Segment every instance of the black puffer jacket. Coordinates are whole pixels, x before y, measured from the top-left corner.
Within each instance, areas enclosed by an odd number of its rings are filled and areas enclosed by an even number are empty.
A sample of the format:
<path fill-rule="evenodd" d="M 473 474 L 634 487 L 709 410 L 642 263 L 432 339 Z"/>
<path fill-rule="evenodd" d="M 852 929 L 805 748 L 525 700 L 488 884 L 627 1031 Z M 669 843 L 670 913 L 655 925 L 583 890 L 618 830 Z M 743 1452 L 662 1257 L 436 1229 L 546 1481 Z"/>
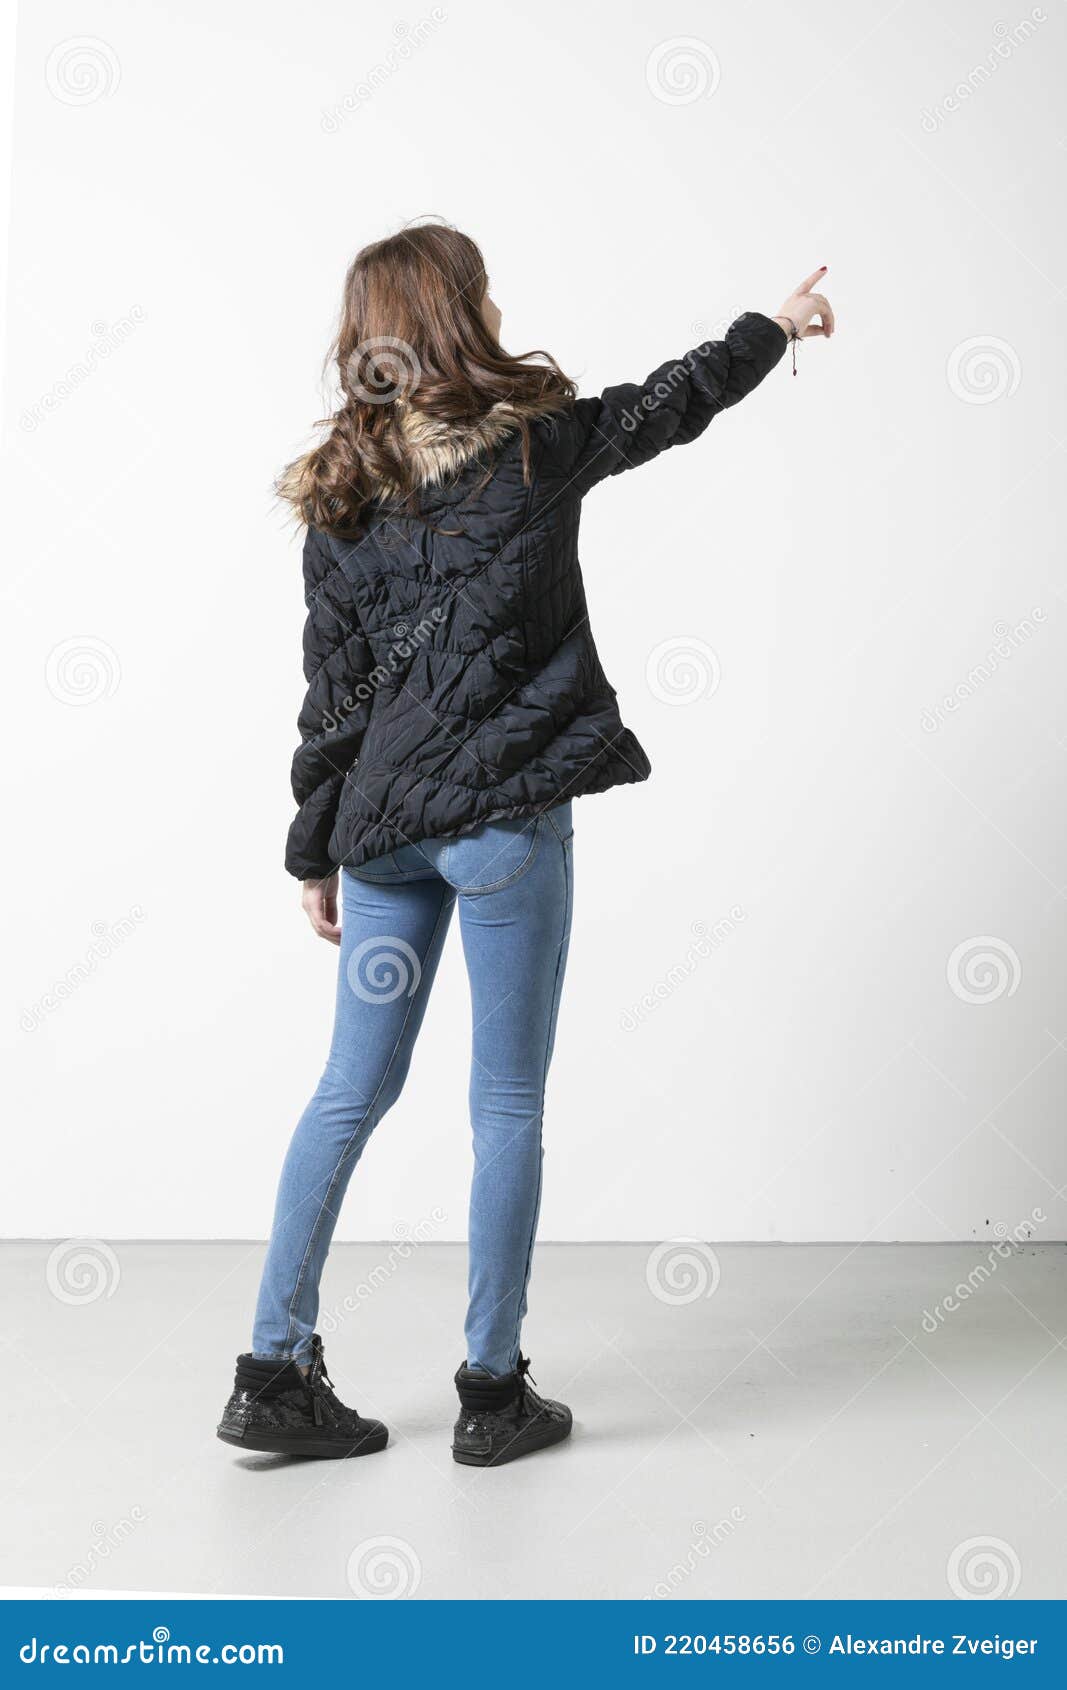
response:
<path fill-rule="evenodd" d="M 367 512 L 367 533 L 346 542 L 309 530 L 303 550 L 307 606 L 304 648 L 308 692 L 298 721 L 303 742 L 293 761 L 293 790 L 300 809 L 289 834 L 286 867 L 300 879 L 325 876 L 338 866 L 356 867 L 405 843 L 466 832 L 492 819 L 535 814 L 554 803 L 648 777 L 649 761 L 634 735 L 623 726 L 589 628 L 577 549 L 581 500 L 597 482 L 698 436 L 718 412 L 744 398 L 778 362 L 787 343 L 780 326 L 751 312 L 736 320 L 725 336 L 655 370 L 643 385 L 621 385 L 531 425 L 530 481 L 524 484 L 520 441 L 506 412 L 497 408 L 475 429 L 457 433 L 409 412 L 406 425 L 423 484 L 417 517 L 384 492 Z"/>

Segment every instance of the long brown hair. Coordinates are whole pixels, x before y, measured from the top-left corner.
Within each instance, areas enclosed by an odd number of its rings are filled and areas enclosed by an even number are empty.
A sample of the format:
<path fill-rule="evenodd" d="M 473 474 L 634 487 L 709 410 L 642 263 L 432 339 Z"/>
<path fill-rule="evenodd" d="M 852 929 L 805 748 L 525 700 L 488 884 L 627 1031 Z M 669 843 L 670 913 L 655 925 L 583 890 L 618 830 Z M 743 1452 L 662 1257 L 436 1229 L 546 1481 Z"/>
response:
<path fill-rule="evenodd" d="M 413 411 L 432 425 L 470 429 L 481 423 L 492 409 L 521 435 L 525 476 L 529 469 L 529 418 L 568 407 L 576 389 L 549 354 L 539 351 L 509 357 L 488 329 L 480 311 L 488 288 L 484 260 L 476 242 L 447 224 L 433 222 L 416 225 L 359 251 L 345 280 L 340 328 L 326 361 L 335 363 L 342 397 L 339 410 L 316 426 L 327 430 L 321 442 L 286 468 L 278 482 L 278 492 L 309 526 L 344 536 L 356 532 L 363 507 L 387 487 L 393 495 L 410 499 L 417 486 L 416 466 L 405 446 L 405 422 Z"/>

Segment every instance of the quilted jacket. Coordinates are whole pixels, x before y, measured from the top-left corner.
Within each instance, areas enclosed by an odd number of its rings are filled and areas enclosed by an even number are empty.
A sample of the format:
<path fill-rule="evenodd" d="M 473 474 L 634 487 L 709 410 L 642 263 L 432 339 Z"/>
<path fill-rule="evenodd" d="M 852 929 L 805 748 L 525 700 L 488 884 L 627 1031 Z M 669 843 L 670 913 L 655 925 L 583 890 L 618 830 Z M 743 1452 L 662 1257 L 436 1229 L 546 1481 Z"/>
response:
<path fill-rule="evenodd" d="M 291 780 L 299 809 L 289 834 L 285 867 L 301 879 L 324 877 L 340 866 L 356 867 L 408 842 L 463 833 L 494 819 L 533 815 L 556 803 L 648 777 L 649 759 L 621 718 L 590 631 L 577 548 L 582 499 L 598 482 L 697 437 L 718 413 L 745 397 L 777 363 L 787 344 L 783 329 L 761 314 L 746 313 L 725 334 L 657 370 L 641 385 L 620 385 L 531 423 L 529 477 L 524 481 L 520 437 L 501 406 L 470 430 L 438 424 L 412 411 L 403 419 L 421 482 L 414 514 L 384 486 L 354 540 L 308 530 L 304 548 L 306 693 Z"/>

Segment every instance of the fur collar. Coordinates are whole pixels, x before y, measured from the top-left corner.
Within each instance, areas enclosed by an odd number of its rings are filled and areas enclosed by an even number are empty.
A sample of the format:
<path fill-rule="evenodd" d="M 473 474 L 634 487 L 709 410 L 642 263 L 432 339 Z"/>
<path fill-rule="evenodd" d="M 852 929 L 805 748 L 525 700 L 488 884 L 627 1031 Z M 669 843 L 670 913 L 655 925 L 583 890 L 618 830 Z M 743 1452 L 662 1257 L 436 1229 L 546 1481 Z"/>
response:
<path fill-rule="evenodd" d="M 405 404 L 401 410 L 400 427 L 406 449 L 414 461 L 417 481 L 422 486 L 438 485 L 454 477 L 462 467 L 475 457 L 488 455 L 518 426 L 517 412 L 505 403 L 497 403 L 476 425 L 464 426 L 432 418 Z M 397 493 L 396 487 L 384 483 L 382 490 L 387 496 Z"/>

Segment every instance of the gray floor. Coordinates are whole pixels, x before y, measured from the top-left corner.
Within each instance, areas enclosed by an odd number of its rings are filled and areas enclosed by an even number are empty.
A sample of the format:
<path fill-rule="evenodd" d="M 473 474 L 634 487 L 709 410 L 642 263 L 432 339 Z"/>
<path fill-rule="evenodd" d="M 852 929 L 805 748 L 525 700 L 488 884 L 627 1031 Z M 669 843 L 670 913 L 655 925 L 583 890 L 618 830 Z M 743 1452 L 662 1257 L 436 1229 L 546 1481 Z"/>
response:
<path fill-rule="evenodd" d="M 243 1348 L 262 1246 L 117 1244 L 78 1278 L 44 1243 L 3 1246 L 5 1377 L 0 1584 L 49 1588 L 339 1597 L 397 1589 L 418 1597 L 943 1597 L 973 1589 L 1030 1597 L 1063 1597 L 1067 1504 L 1067 1294 L 1067 1246 L 1022 1246 L 1002 1262 L 988 1246 L 720 1246 L 718 1284 L 708 1266 L 649 1290 L 649 1246 L 542 1246 L 526 1336 L 539 1386 L 573 1403 L 577 1429 L 569 1445 L 491 1473 L 457 1468 L 448 1454 L 465 1254 L 456 1246 L 337 1246 L 324 1289 L 329 1367 L 339 1391 L 392 1426 L 386 1453 L 341 1464 L 242 1456 L 212 1437 L 238 1348 Z M 955 1309 L 943 1303 L 972 1274 Z"/>

